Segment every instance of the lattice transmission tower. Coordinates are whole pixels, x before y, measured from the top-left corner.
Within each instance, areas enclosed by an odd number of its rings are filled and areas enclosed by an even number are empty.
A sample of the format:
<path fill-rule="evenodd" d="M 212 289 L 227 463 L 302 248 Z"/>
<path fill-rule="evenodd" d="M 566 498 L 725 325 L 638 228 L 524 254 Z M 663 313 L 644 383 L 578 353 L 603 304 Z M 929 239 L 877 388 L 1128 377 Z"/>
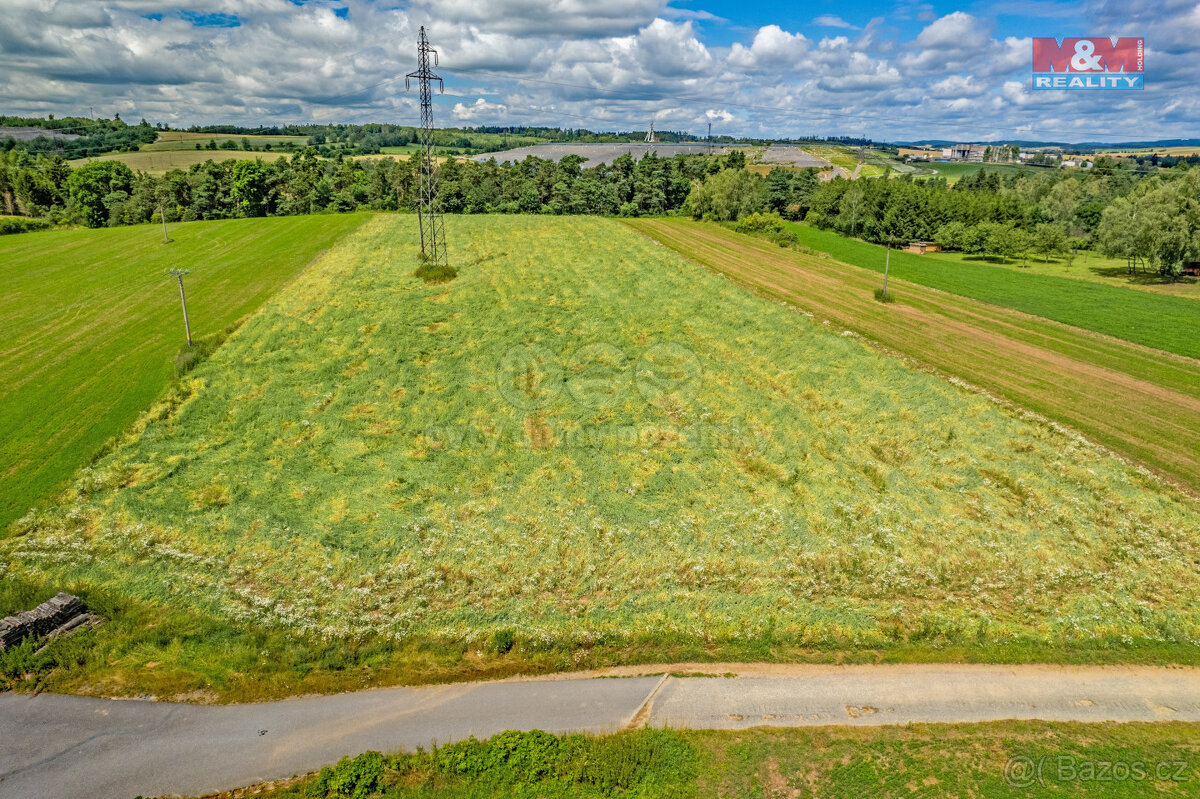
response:
<path fill-rule="evenodd" d="M 434 137 L 432 91 L 432 84 L 435 80 L 439 85 L 439 93 L 444 92 L 444 81 L 432 71 L 430 61 L 432 56 L 433 67 L 438 65 L 438 54 L 430 45 L 423 25 L 418 37 L 418 69 L 406 76 L 406 89 L 410 88 L 412 79 L 418 80 L 421 110 L 421 124 L 418 137 L 421 150 L 421 162 L 419 172 L 419 204 L 418 213 L 421 242 L 421 260 L 430 267 L 448 266 L 444 225 L 439 202 L 438 168 L 434 155 Z"/>

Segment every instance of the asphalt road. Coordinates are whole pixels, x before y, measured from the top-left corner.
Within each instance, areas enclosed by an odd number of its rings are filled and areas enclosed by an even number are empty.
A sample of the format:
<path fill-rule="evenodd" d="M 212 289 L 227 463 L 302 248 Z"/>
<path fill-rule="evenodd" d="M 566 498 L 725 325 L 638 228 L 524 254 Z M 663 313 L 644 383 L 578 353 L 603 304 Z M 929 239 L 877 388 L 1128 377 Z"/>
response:
<path fill-rule="evenodd" d="M 604 732 L 635 725 L 733 729 L 761 725 L 864 725 L 1028 719 L 1095 721 L 1200 721 L 1200 670 L 1129 667 L 971 666 L 675 666 L 663 667 L 675 672 L 737 673 L 736 677 L 625 676 L 621 679 L 580 677 L 385 689 L 249 705 L 208 706 L 61 696 L 0 694 L 0 796 L 4 799 L 56 799 L 203 794 L 310 771 L 368 749 L 395 751 L 514 729 Z M 608 671 L 619 677 L 652 667 Z"/>

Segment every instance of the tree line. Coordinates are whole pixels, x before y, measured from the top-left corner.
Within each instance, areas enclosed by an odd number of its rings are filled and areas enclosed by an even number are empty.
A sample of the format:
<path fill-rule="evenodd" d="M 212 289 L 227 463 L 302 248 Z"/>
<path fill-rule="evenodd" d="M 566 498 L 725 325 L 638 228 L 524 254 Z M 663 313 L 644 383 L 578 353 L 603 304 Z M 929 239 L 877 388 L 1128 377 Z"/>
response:
<path fill-rule="evenodd" d="M 1130 269 L 1150 267 L 1171 280 L 1179 276 L 1186 264 L 1200 260 L 1200 170 L 1182 166 L 1149 174 L 1111 163 L 1098 162 L 1095 169 L 1066 172 L 1035 170 L 1004 176 L 984 168 L 951 186 L 943 179 L 914 179 L 910 176 L 887 179 L 849 181 L 836 179 L 820 186 L 811 196 L 807 222 L 876 243 L 934 241 L 945 249 L 996 256 L 1004 260 L 1064 254 L 1069 260 L 1079 248 L 1097 249 L 1107 255 L 1126 259 Z"/>
<path fill-rule="evenodd" d="M 984 168 L 952 185 L 942 178 L 915 179 L 911 176 L 821 182 L 815 170 L 772 169 L 764 176 L 746 168 L 745 154 L 736 150 L 721 156 L 698 154 L 661 158 L 652 153 L 637 161 L 627 154 L 608 164 L 589 166 L 576 154 L 557 161 L 530 157 L 516 163 L 451 159 L 441 166 L 441 204 L 446 213 L 528 213 L 636 216 L 678 213 L 720 221 L 735 221 L 754 213 L 773 213 L 876 243 L 938 242 L 943 248 L 1014 259 L 1072 253 L 1088 247 L 1174 279 L 1187 263 L 1200 260 L 1200 170 L 1182 166 L 1148 175 L 1109 162 L 1087 171 L 1030 170 L 1004 176 Z M 158 221 L 160 212 L 169 221 L 371 210 L 414 210 L 417 196 L 416 160 L 319 158 L 313 147 L 275 161 L 247 160 L 208 162 L 157 176 L 134 172 L 120 162 L 99 160 L 73 169 L 63 158 L 15 150 L 0 154 L 0 211 L 62 223 L 76 223 L 94 227 Z"/>
<path fill-rule="evenodd" d="M 209 161 L 159 176 L 134 171 L 117 160 L 95 160 L 73 169 L 64 159 L 16 151 L 0 154 L 0 212 L 46 219 L 53 223 L 98 227 L 158 221 L 160 212 L 169 221 L 178 221 L 371 210 L 413 210 L 417 201 L 418 163 L 415 159 L 321 159 L 312 148 L 268 163 L 260 160 Z M 610 163 L 584 168 L 584 158 L 572 155 L 557 162 L 533 157 L 514 163 L 448 160 L 440 167 L 440 199 L 447 213 L 531 213 L 641 216 L 667 213 L 681 209 L 695 182 L 702 184 L 708 175 L 744 165 L 744 155 L 737 151 L 729 156 L 685 155 L 667 159 L 650 154 L 637 161 L 627 154 Z"/>
<path fill-rule="evenodd" d="M 72 117 L 45 120 L 16 117 L 0 117 L 0 127 L 26 127 L 49 130 L 53 135 L 39 135 L 30 139 L 18 139 L 11 135 L 0 137 L 0 152 L 22 151 L 27 153 L 73 159 L 114 151 L 137 151 L 142 144 L 154 142 L 158 136 L 158 130 L 143 120 L 137 125 L 128 125 L 117 116 L 113 119 L 91 119 Z"/>

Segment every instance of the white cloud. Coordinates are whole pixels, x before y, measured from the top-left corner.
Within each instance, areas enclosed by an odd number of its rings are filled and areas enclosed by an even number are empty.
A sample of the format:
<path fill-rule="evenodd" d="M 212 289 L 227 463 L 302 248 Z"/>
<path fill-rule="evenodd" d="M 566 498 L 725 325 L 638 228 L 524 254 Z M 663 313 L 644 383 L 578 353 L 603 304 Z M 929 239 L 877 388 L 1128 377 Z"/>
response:
<path fill-rule="evenodd" d="M 813 24 L 818 26 L 838 28 L 854 30 L 858 30 L 859 28 L 835 15 L 827 14 L 823 14 L 813 19 Z"/>
<path fill-rule="evenodd" d="M 929 93 L 931 97 L 942 99 L 965 98 L 971 98 L 979 96 L 987 91 L 987 87 L 974 80 L 973 76 L 952 75 L 930 86 Z"/>
<path fill-rule="evenodd" d="M 956 11 L 936 20 L 922 30 L 915 40 L 915 44 L 918 48 L 933 49 L 959 49 L 984 46 L 988 38 L 985 25 L 982 21 L 962 11 Z"/>
<path fill-rule="evenodd" d="M 503 104 L 489 102 L 482 98 L 478 98 L 473 104 L 456 103 L 453 107 L 451 113 L 454 119 L 461 122 L 475 121 L 484 118 L 495 118 L 499 116 L 508 116 L 508 107 Z"/>
<path fill-rule="evenodd" d="M 735 67 L 753 71 L 777 71 L 792 68 L 800 63 L 808 51 L 810 42 L 803 34 L 788 32 L 776 25 L 767 25 L 757 31 L 751 44 L 748 48 L 737 42 L 733 43 L 728 59 L 729 64 Z"/>
<path fill-rule="evenodd" d="M 654 117 L 657 127 L 704 131 L 707 121 L 719 122 L 723 132 L 768 135 L 860 133 L 878 138 L 977 138 L 1028 127 L 1046 139 L 1079 130 L 1089 139 L 1192 136 L 1200 119 L 1200 91 L 1194 87 L 1200 8 L 1193 0 L 1079 0 L 1087 29 L 1147 36 L 1148 90 L 1098 103 L 1096 95 L 1029 91 L 1029 38 L 993 36 L 993 19 L 961 11 L 935 16 L 929 3 L 909 2 L 859 31 L 839 16 L 823 13 L 806 32 L 768 23 L 748 32 L 733 21 L 722 34 L 734 38 L 726 45 L 706 41 L 706 32 L 725 23 L 695 3 L 679 9 L 664 0 L 493 0 L 312 0 L 298 7 L 289 0 L 114 0 L 88 2 L 5 0 L 0 33 L 0 91 L 7 113 L 103 114 L 180 124 L 217 123 L 416 121 L 415 92 L 404 92 L 403 75 L 414 68 L 416 27 L 425 24 L 441 59 L 438 69 L 451 82 L 434 115 L 447 123 L 552 124 L 633 130 Z M 1024 13 L 1049 17 L 1065 6 L 1042 0 L 1021 0 Z M 224 14 L 233 27 L 212 27 L 193 14 Z M 896 21 L 925 21 L 919 32 L 902 35 Z M 820 36 L 821 28 L 846 35 Z"/>

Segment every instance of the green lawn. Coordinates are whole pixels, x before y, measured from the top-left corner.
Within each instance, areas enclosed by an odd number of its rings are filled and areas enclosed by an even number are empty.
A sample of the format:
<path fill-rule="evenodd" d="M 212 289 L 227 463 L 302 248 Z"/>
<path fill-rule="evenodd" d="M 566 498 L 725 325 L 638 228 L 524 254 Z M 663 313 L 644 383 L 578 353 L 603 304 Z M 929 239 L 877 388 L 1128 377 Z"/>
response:
<path fill-rule="evenodd" d="M 358 756 L 286 787 L 255 794 L 266 799 L 333 799 L 351 795 L 365 799 L 467 799 L 499 797 L 690 799 L 737 797 L 844 799 L 942 799 L 946 797 L 1193 797 L 1200 774 L 1200 726 L 1191 724 L 1096 724 L 1025 722 L 864 727 L 759 728 L 740 731 L 676 731 L 641 729 L 600 737 L 507 732 L 482 742 L 470 740 L 419 753 Z"/>
<path fill-rule="evenodd" d="M 953 254 L 938 258 L 892 250 L 889 273 L 901 279 L 1038 316 L 1158 349 L 1200 359 L 1200 306 L 1187 296 L 1169 296 L 1112 285 L 1042 274 L 1034 270 L 999 269 L 985 263 L 964 263 Z M 838 260 L 883 273 L 886 248 L 803 224 L 791 223 L 787 226 L 796 233 L 802 245 L 828 253 Z"/>
<path fill-rule="evenodd" d="M 988 255 L 969 255 L 959 252 L 944 252 L 928 253 L 922 258 L 970 266 L 991 266 L 1014 271 L 1020 274 L 1033 274 L 1087 281 L 1122 288 L 1130 288 L 1170 296 L 1200 299 L 1200 278 L 1182 277 L 1173 282 L 1165 280 L 1156 272 L 1139 267 L 1133 274 L 1129 273 L 1125 259 L 1109 258 L 1095 252 L 1080 251 L 1070 264 L 1064 255 L 1051 256 L 1048 260 L 1041 254 L 1033 253 L 1025 260 L 1009 258 L 1006 263 L 1001 257 Z"/>
<path fill-rule="evenodd" d="M 1022 173 L 1030 174 L 1051 170 L 1046 167 L 1036 167 L 1011 164 L 930 161 L 920 163 L 924 167 L 937 172 L 927 177 L 941 177 L 946 179 L 948 183 L 953 184 L 965 176 L 974 174 L 985 168 L 989 173 L 997 173 L 1006 178 L 1010 176 Z"/>
<path fill-rule="evenodd" d="M 172 358 L 184 342 L 177 286 L 162 274 L 168 266 L 192 269 L 186 281 L 192 327 L 196 337 L 210 336 L 242 318 L 291 278 L 320 251 L 363 222 L 363 215 L 186 223 L 170 226 L 171 244 L 163 245 L 161 226 L 40 232 L 0 237 L 0 274 L 6 289 L 0 299 L 0 372 L 6 376 L 0 388 L 0 529 L 57 489 L 111 438 L 128 427 L 167 386 L 172 376 Z"/>
<path fill-rule="evenodd" d="M 57 506 L 23 520 L 0 546 L 0 614 L 57 590 L 76 590 L 114 617 L 84 650 L 0 655 L 0 674 L 34 674 L 52 688 L 116 693 L 210 690 L 223 697 L 278 695 L 390 681 L 415 681 L 685 657 L 1155 660 L 1194 661 L 1199 651 L 1200 503 L 1059 427 L 1032 421 L 729 282 L 614 221 L 591 218 L 455 217 L 448 236 L 458 280 L 431 286 L 414 279 L 416 231 L 411 217 L 378 215 L 272 299 L 139 424 L 116 450 L 79 475 Z"/>

